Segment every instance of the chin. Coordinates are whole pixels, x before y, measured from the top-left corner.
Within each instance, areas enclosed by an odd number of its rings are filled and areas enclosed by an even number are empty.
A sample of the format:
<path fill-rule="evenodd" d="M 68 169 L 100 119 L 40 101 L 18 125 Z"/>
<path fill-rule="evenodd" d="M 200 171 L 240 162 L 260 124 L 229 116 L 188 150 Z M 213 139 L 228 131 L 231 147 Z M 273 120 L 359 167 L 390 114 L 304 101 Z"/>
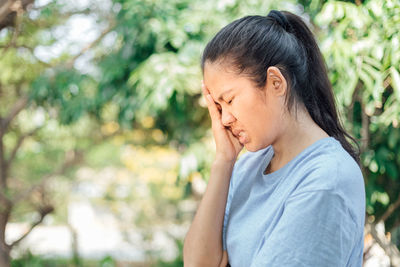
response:
<path fill-rule="evenodd" d="M 244 147 L 245 147 L 247 151 L 251 152 L 255 152 L 265 148 L 269 146 L 267 145 L 260 145 L 262 144 L 255 145 L 250 142 L 245 144 L 244 143 Z"/>

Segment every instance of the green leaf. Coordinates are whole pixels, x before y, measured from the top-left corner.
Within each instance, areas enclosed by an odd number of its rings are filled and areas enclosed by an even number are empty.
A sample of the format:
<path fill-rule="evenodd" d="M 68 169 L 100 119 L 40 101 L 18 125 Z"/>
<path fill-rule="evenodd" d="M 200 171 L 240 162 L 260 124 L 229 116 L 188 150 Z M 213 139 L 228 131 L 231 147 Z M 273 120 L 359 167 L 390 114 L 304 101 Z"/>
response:
<path fill-rule="evenodd" d="M 388 162 L 385 164 L 387 175 L 388 173 L 388 176 L 394 180 L 397 180 L 398 178 L 399 173 L 397 168 L 396 165 L 392 162 Z"/>
<path fill-rule="evenodd" d="M 374 83 L 373 80 L 368 73 L 367 73 L 362 69 L 360 70 L 359 70 L 358 74 L 360 77 L 360 78 L 364 84 L 366 88 L 369 92 L 373 92 L 372 91 L 374 87 Z"/>
<path fill-rule="evenodd" d="M 390 149 L 394 149 L 399 139 L 399 131 L 396 129 L 394 129 L 392 128 L 388 137 L 388 145 Z"/>
<path fill-rule="evenodd" d="M 392 66 L 390 69 L 391 79 L 392 77 L 392 81 L 391 83 L 394 90 L 394 93 L 398 101 L 400 101 L 400 75 L 396 68 Z"/>

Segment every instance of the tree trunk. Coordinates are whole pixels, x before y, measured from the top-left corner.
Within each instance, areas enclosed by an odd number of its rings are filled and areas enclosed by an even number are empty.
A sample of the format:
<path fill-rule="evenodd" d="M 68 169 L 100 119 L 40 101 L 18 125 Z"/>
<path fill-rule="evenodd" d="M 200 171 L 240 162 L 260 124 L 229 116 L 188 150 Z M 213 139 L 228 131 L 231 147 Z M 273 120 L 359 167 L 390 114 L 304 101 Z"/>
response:
<path fill-rule="evenodd" d="M 4 210 L 1 211 L 0 216 L 0 267 L 9 267 L 10 265 L 10 248 L 6 242 L 5 238 L 5 234 L 6 226 L 8 219 L 9 215 L 9 211 L 8 207 L 4 207 Z"/>
<path fill-rule="evenodd" d="M 6 27 L 14 26 L 15 24 L 15 18 L 17 11 L 16 9 L 21 8 L 19 9 L 26 10 L 27 6 L 34 2 L 34 0 L 21 0 L 18 5 L 18 3 L 16 4 L 17 0 L 0 0 L 0 30 L 1 30 Z"/>
<path fill-rule="evenodd" d="M 0 251 L 0 267 L 8 267 L 12 266 L 10 264 L 10 260 L 9 251 L 5 250 L 4 251 L 2 247 Z"/>

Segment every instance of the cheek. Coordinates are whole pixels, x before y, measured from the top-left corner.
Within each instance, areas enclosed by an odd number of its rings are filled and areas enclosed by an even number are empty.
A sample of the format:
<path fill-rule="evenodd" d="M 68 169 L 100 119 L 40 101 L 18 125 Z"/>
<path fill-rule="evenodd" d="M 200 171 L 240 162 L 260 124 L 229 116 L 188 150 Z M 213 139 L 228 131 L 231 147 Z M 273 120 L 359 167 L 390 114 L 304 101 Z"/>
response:
<path fill-rule="evenodd" d="M 261 138 L 275 136 L 279 131 L 279 127 L 282 122 L 280 114 L 276 108 L 276 105 L 271 104 L 270 106 L 265 103 L 259 103 L 256 105 L 252 105 L 249 107 L 250 111 L 249 113 L 251 117 L 252 124 L 252 128 L 255 134 Z"/>
<path fill-rule="evenodd" d="M 265 96 L 263 94 L 256 92 L 258 93 L 243 95 L 237 99 L 232 106 L 232 115 L 236 117 L 237 121 L 250 132 L 255 132 L 252 134 L 260 135 L 260 132 L 264 131 L 270 131 L 276 128 L 276 124 L 279 124 L 280 112 L 277 111 L 278 103 L 271 103 L 272 101 L 265 100 Z"/>

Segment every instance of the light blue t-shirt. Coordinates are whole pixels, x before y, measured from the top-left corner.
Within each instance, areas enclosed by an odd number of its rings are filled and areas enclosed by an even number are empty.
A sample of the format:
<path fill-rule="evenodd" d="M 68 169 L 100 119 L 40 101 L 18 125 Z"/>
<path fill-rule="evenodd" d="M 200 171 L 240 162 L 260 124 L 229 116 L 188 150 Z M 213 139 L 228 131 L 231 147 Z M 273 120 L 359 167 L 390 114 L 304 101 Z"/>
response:
<path fill-rule="evenodd" d="M 228 254 L 231 267 L 284 267 L 288 266 L 327 267 L 333 266 L 342 267 L 362 267 L 364 239 L 363 235 L 365 215 L 365 188 L 362 174 L 357 164 L 336 139 L 328 137 L 319 140 L 304 150 L 282 168 L 267 175 L 263 173 L 274 153 L 271 146 L 256 152 L 247 152 L 235 164 L 230 183 L 223 227 L 223 245 Z"/>

